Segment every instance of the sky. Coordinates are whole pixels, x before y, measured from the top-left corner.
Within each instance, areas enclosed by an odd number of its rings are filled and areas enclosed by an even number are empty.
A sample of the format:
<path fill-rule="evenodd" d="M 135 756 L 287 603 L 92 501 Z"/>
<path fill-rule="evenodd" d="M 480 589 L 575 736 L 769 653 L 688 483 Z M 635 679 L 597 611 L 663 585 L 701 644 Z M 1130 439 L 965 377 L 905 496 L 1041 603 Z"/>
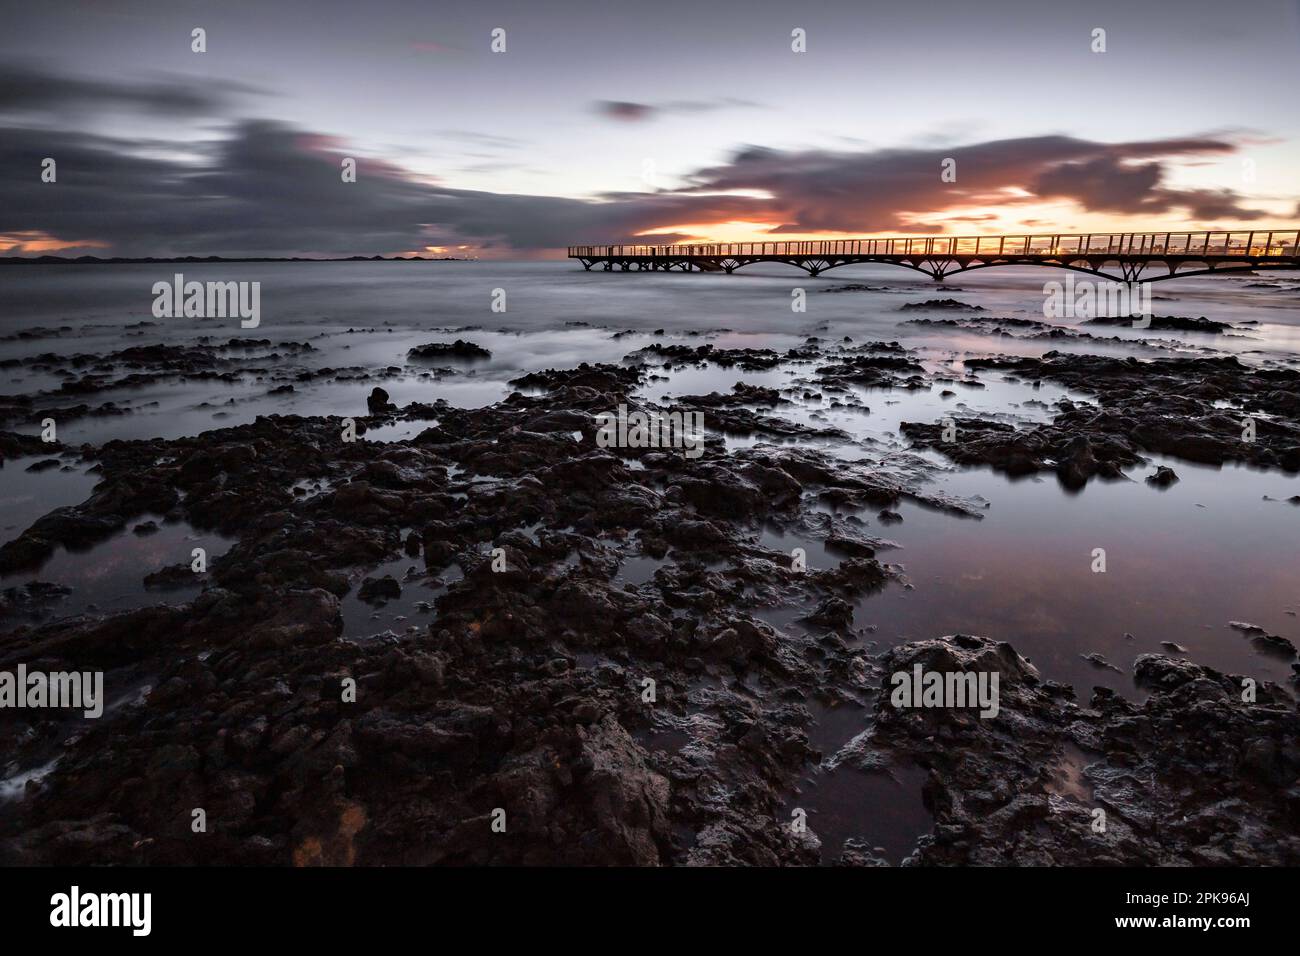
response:
<path fill-rule="evenodd" d="M 1300 219 L 1300 114 L 1295 98 L 1300 60 L 1300 0 L 1057 2 L 1034 0 L 777 3 L 768 0 L 445 2 L 435 0 L 69 1 L 37 4 L 0 0 L 0 254 L 301 256 L 430 255 L 531 258 L 558 256 L 568 244 L 944 234 L 963 235 L 1291 227 Z M 356 161 L 356 182 L 343 181 L 346 158 Z M 194 51 L 194 29 L 203 29 L 206 50 Z M 54 159 L 54 182 L 42 181 L 46 159 Z"/>

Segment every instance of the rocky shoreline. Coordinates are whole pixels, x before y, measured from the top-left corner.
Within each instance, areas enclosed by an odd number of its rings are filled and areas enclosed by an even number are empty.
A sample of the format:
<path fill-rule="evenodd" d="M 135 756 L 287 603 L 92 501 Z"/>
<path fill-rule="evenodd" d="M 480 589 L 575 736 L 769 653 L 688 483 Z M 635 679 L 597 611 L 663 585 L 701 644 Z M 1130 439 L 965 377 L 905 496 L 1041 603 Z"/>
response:
<path fill-rule="evenodd" d="M 801 774 L 817 766 L 870 775 L 920 767 L 931 825 L 906 864 L 1252 864 L 1300 862 L 1300 717 L 1288 690 L 1264 681 L 1244 700 L 1245 680 L 1172 656 L 1143 654 L 1132 663 L 1140 704 L 1099 687 L 1087 698 L 1042 676 L 1006 642 L 958 634 L 878 649 L 854 623 L 854 602 L 900 579 L 880 554 L 892 545 L 845 508 L 886 518 L 902 500 L 978 520 L 983 506 L 926 488 L 935 463 L 909 452 L 844 461 L 804 441 L 848 436 L 777 415 L 789 394 L 738 382 L 731 392 L 678 398 L 672 407 L 703 412 L 710 434 L 698 459 L 667 449 L 598 447 L 595 416 L 619 406 L 650 408 L 637 392 L 665 361 L 762 371 L 787 362 L 801 369 L 796 389 L 855 403 L 851 386 L 912 390 L 946 382 L 897 343 L 809 342 L 789 353 L 664 345 L 630 355 L 623 365 L 586 365 L 525 375 L 507 399 L 482 409 L 392 401 L 380 387 L 350 424 L 357 434 L 408 422 L 418 433 L 397 442 L 348 441 L 342 417 L 271 416 L 190 437 L 63 447 L 5 431 L 0 438 L 4 458 L 40 454 L 95 465 L 100 482 L 87 502 L 50 512 L 0 549 L 0 571 L 34 569 L 61 547 L 86 547 L 148 520 L 185 523 L 236 539 L 226 553 L 210 556 L 193 600 L 49 620 L 26 612 L 59 601 L 58 582 L 5 592 L 0 668 L 103 669 L 116 692 L 101 722 L 0 712 L 0 747 L 18 772 L 36 770 L 19 799 L 0 804 L 0 864 L 879 864 L 868 845 L 823 846 L 816 825 L 792 826 Z M 1054 471 L 1066 487 L 1122 478 L 1148 454 L 1300 471 L 1300 372 L 1246 367 L 1234 359 L 1126 360 L 1050 352 L 1040 358 L 968 359 L 969 385 L 985 370 L 1088 392 L 1097 403 L 1060 402 L 1051 421 L 1033 427 L 959 416 L 953 441 L 935 424 L 903 424 L 913 446 L 1019 475 Z M 1001 674 L 1001 711 L 989 720 L 962 709 L 900 710 L 889 702 L 888 676 L 919 664 L 934 671 Z M 142 363 L 132 375 L 234 375 L 248 367 L 230 345 L 88 357 L 73 394 L 107 389 L 119 359 Z M 412 580 L 438 585 L 428 620 L 365 637 L 344 633 L 342 602 L 353 593 L 376 605 L 399 598 Z M 839 556 L 833 567 L 811 567 L 758 541 L 763 526 L 797 529 Z M 861 732 L 833 753 L 811 742 L 816 710 L 828 706 L 861 714 Z M 8 398 L 0 413 L 13 420 L 53 407 L 59 392 Z M 802 441 L 727 450 L 718 432 Z M 765 618 L 776 609 L 798 609 L 804 628 L 780 628 Z M 153 585 L 193 576 L 185 553 Z M 461 340 L 426 354 L 480 355 Z M 278 356 L 301 353 L 308 343 L 266 343 Z M 374 570 L 395 561 L 410 566 L 401 578 Z M 635 560 L 654 569 L 636 580 L 624 571 Z M 260 355 L 246 359 L 276 376 L 276 363 Z M 1244 416 L 1257 422 L 1251 442 L 1241 441 Z M 204 810 L 206 831 L 193 831 L 194 809 Z"/>

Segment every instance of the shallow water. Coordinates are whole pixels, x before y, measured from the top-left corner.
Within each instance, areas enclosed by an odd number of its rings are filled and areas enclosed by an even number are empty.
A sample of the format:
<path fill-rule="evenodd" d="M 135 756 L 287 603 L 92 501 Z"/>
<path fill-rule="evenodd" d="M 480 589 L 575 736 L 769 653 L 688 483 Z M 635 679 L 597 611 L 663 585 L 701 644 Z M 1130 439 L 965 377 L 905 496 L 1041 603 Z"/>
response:
<path fill-rule="evenodd" d="M 171 565 L 192 565 L 194 548 L 204 549 L 208 566 L 233 544 L 233 539 L 211 532 L 199 531 L 184 521 L 165 523 L 160 516 L 146 514 L 131 520 L 125 529 L 87 548 L 72 550 L 61 547 L 37 569 L 0 577 L 0 587 L 11 587 L 33 581 L 53 582 L 70 588 L 72 593 L 50 604 L 50 617 L 60 617 L 86 613 L 109 613 L 158 604 L 181 604 L 191 599 L 203 589 L 208 576 L 194 572 L 192 578 L 166 587 L 144 588 L 144 578 Z M 149 520 L 157 524 L 157 530 L 147 535 L 136 534 L 133 529 Z"/>
<path fill-rule="evenodd" d="M 404 556 L 384 563 L 354 580 L 354 586 L 340 603 L 344 625 L 343 636 L 350 638 L 363 638 L 388 631 L 401 636 L 409 629 L 421 629 L 436 622 L 436 611 L 430 607 L 451 583 L 464 577 L 460 569 L 455 563 L 435 576 L 425 571 L 423 558 Z M 401 585 L 401 596 L 393 598 L 368 602 L 361 600 L 358 594 L 362 577 L 382 578 L 386 575 L 393 577 Z"/>
<path fill-rule="evenodd" d="M 5 460 L 0 472 L 0 545 L 13 540 L 37 519 L 55 508 L 81 503 L 89 494 L 99 479 L 71 460 L 64 460 L 60 467 L 37 471 L 28 470 L 34 465 L 58 456 L 37 456 L 21 457 Z"/>
<path fill-rule="evenodd" d="M 1071 684 L 1084 699 L 1092 686 L 1105 686 L 1131 697 L 1141 696 L 1132 683 L 1132 662 L 1139 653 L 1167 653 L 1160 641 L 1186 646 L 1189 659 L 1229 672 L 1282 681 L 1291 673 L 1288 663 L 1259 653 L 1228 622 L 1245 620 L 1293 640 L 1300 636 L 1294 611 L 1300 610 L 1300 577 L 1296 563 L 1300 509 L 1280 499 L 1300 491 L 1298 479 L 1239 467 L 1218 469 L 1155 457 L 1151 466 L 1135 469 L 1135 481 L 1090 484 L 1080 493 L 1064 492 L 1050 476 L 1015 481 L 978 469 L 951 471 L 936 484 L 960 496 L 983 495 L 991 502 L 983 520 L 958 519 L 905 501 L 896 509 L 904 521 L 882 527 L 873 514 L 860 513 L 870 531 L 898 542 L 902 548 L 881 553 L 881 560 L 903 567 L 909 588 L 893 586 L 858 603 L 854 624 L 876 626 L 873 637 L 882 647 L 954 633 L 974 633 L 1009 641 L 1047 677 Z M 768 530 L 763 543 L 782 550 L 804 547 L 810 568 L 833 566 L 839 560 L 815 540 Z M 1140 480 L 1160 463 L 1175 467 L 1182 480 L 1165 491 L 1155 490 Z M 1102 669 L 1080 657 L 1097 651 L 1124 673 Z M 1105 549 L 1106 572 L 1092 571 L 1096 548 Z"/>

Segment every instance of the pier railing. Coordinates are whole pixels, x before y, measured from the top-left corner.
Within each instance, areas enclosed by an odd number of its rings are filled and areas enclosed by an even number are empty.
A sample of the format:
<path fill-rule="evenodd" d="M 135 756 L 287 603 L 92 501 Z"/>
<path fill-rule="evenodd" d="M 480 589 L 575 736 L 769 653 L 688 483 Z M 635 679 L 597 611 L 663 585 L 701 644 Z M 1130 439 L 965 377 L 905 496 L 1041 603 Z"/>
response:
<path fill-rule="evenodd" d="M 569 258 L 646 257 L 715 258 L 741 256 L 1058 256 L 1066 255 L 1167 256 L 1242 256 L 1263 257 L 1300 255 L 1300 230 L 1276 231 L 1109 233 L 1074 235 L 957 236 L 724 243 L 658 244 L 568 246 Z"/>

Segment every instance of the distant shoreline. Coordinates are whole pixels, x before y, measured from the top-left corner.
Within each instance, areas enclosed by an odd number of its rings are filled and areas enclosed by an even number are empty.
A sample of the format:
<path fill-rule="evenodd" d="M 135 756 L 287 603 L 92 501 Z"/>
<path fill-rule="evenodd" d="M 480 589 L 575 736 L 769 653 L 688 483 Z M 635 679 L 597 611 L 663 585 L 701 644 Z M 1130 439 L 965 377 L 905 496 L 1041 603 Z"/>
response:
<path fill-rule="evenodd" d="M 194 256 L 180 257 L 145 257 L 141 258 L 84 256 L 73 258 L 54 256 L 42 256 L 33 258 L 10 256 L 0 258 L 0 265 L 29 265 L 52 264 L 69 265 L 96 264 L 100 265 L 119 264 L 194 264 L 217 263 L 298 262 L 342 262 L 411 261 L 429 262 L 448 261 L 465 262 L 478 260 L 474 258 L 442 257 L 361 256 L 322 258 L 296 257 L 241 257 L 235 258 L 215 256 L 199 257 Z"/>

